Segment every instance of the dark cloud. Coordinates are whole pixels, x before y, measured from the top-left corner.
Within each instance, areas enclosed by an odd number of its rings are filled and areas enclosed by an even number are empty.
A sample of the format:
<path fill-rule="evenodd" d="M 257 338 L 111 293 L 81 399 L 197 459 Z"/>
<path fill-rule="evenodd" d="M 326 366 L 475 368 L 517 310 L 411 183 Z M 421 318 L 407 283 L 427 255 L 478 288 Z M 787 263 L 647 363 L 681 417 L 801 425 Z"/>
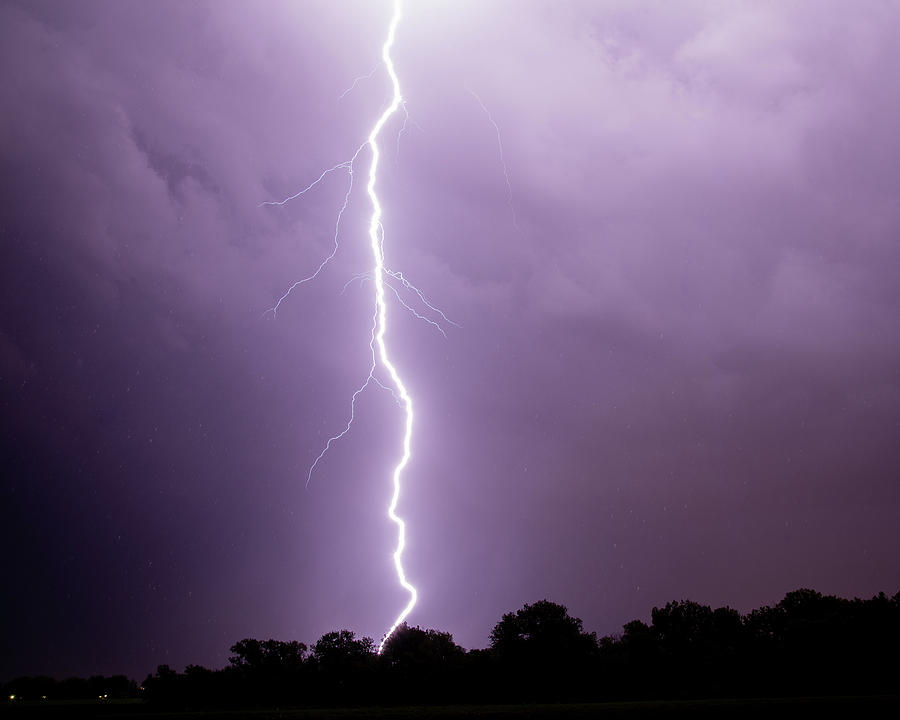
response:
<path fill-rule="evenodd" d="M 394 52 L 410 114 L 386 132 L 381 176 L 387 262 L 417 283 L 458 324 L 446 337 L 392 305 L 391 346 L 417 404 L 415 455 L 407 473 L 402 509 L 409 522 L 408 572 L 422 594 L 412 622 L 449 630 L 465 646 L 482 646 L 499 614 L 544 596 L 567 603 L 591 628 L 608 634 L 656 604 L 683 597 L 748 609 L 802 585 L 851 596 L 897 590 L 900 348 L 898 329 L 898 122 L 896 10 L 887 3 L 737 3 L 449 2 L 409 3 Z M 348 418 L 350 395 L 367 376 L 371 281 L 353 278 L 369 268 L 362 164 L 334 263 L 267 315 L 289 284 L 313 271 L 329 251 L 348 176 L 335 172 L 307 195 L 281 208 L 259 205 L 292 194 L 355 152 L 387 94 L 383 71 L 346 89 L 377 66 L 389 3 L 353 2 L 160 2 L 7 3 L 1 8 L 0 375 L 3 542 L 7 550 L 2 612 L 7 647 L 0 673 L 148 673 L 157 663 L 222 665 L 231 643 L 247 635 L 307 640 L 340 626 L 379 637 L 404 601 L 391 572 L 392 527 L 382 517 L 401 421 L 390 394 L 368 390 L 358 405 L 358 423 L 305 483 L 310 463 Z M 492 118 L 500 128 L 512 199 L 508 195 Z"/>

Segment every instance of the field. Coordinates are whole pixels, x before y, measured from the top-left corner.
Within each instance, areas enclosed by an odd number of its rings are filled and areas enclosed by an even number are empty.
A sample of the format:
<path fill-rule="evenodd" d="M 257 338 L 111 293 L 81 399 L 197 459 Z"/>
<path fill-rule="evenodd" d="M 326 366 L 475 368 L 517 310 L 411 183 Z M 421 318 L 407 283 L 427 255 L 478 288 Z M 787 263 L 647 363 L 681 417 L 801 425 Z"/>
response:
<path fill-rule="evenodd" d="M 558 718 L 573 720 L 628 718 L 779 718 L 823 717 L 838 714 L 851 717 L 900 717 L 900 696 L 866 697 L 789 698 L 627 702 L 588 704 L 408 707 L 392 708 L 360 708 L 338 709 L 281 708 L 195 711 L 158 711 L 138 701 L 122 701 L 67 703 L 42 702 L 9 704 L 0 709 L 0 718 L 101 718 L 105 720 L 236 720 L 241 717 L 256 720 L 360 720 L 371 718 L 378 720 L 547 720 Z"/>

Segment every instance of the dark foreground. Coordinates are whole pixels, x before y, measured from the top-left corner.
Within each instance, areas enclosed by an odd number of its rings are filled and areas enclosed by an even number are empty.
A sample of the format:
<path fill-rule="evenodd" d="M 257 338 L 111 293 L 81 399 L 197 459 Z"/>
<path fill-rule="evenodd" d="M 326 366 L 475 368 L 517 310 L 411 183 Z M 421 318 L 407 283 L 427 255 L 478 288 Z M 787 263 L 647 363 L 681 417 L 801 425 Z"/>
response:
<path fill-rule="evenodd" d="M 327 709 L 289 708 L 177 711 L 161 711 L 134 700 L 99 702 L 29 702 L 9 704 L 0 710 L 0 718 L 31 720 L 37 718 L 97 718 L 103 720 L 235 720 L 242 718 L 257 720 L 361 720 L 366 717 L 381 720 L 453 720 L 457 718 L 468 720 L 549 720 L 553 718 L 577 719 L 647 718 L 821 718 L 837 715 L 855 718 L 900 717 L 900 696 L 871 696 L 865 697 L 789 698 L 619 702 L 614 703 L 420 707 Z"/>

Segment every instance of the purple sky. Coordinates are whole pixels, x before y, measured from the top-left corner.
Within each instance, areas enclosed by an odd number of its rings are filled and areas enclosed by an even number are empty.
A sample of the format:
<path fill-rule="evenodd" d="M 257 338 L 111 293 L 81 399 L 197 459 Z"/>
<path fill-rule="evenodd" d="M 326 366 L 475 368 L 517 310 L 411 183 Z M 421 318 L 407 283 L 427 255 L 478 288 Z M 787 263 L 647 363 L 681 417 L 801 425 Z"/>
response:
<path fill-rule="evenodd" d="M 381 183 L 387 265 L 406 274 L 459 325 L 440 333 L 391 304 L 389 343 L 416 404 L 417 425 L 400 511 L 408 520 L 407 572 L 421 594 L 410 623 L 449 631 L 465 647 L 483 647 L 499 615 L 544 597 L 563 603 L 591 629 L 606 635 L 668 600 L 686 598 L 747 611 L 803 586 L 850 597 L 900 590 L 900 92 L 899 6 L 883 2 L 710 2 L 409 0 L 393 53 L 413 124 L 398 142 L 399 117 L 385 129 Z M 357 423 L 305 483 L 308 466 L 347 417 L 350 395 L 367 373 L 372 282 L 344 284 L 370 266 L 366 224 L 369 208 L 360 180 L 343 220 L 340 252 L 317 280 L 298 289 L 273 317 L 264 313 L 292 282 L 311 273 L 328 252 L 347 177 L 336 175 L 283 209 L 258 205 L 293 193 L 354 153 L 389 96 L 383 70 L 340 94 L 377 65 L 391 3 L 371 1 L 7 2 L 0 4 L 0 408 L 0 529 L 4 551 L 0 675 L 126 673 L 141 679 L 158 664 L 223 666 L 231 643 L 248 636 L 309 641 L 340 627 L 379 638 L 405 601 L 390 567 L 395 532 L 384 516 L 403 420 L 389 393 L 372 389 L 360 399 Z M 501 128 L 518 230 L 509 203 L 494 128 L 468 88 L 478 93 Z"/>

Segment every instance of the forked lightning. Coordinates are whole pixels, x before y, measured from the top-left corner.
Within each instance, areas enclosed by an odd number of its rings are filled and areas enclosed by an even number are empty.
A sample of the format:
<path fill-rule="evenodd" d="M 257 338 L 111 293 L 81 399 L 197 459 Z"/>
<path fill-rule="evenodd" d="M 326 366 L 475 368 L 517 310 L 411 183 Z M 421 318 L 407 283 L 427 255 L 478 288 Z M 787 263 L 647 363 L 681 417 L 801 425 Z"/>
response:
<path fill-rule="evenodd" d="M 371 359 L 367 376 L 351 397 L 349 418 L 341 432 L 330 438 L 310 467 L 307 479 L 307 486 L 315 469 L 334 444 L 352 429 L 358 397 L 372 383 L 391 391 L 404 413 L 404 427 L 401 456 L 394 467 L 392 475 L 392 491 L 386 514 L 397 530 L 397 543 L 392 557 L 398 582 L 408 594 L 408 600 L 379 643 L 378 652 L 382 651 L 386 642 L 414 608 L 417 601 L 417 590 L 407 579 L 402 561 L 406 542 L 406 525 L 397 512 L 400 499 L 402 474 L 411 458 L 414 414 L 412 399 L 397 369 L 391 359 L 386 338 L 388 316 L 386 290 L 390 288 L 405 309 L 434 326 L 444 335 L 444 330 L 438 322 L 419 313 L 403 300 L 400 290 L 412 293 L 428 310 L 435 313 L 448 323 L 455 324 L 426 299 L 424 294 L 399 272 L 385 266 L 383 212 L 376 189 L 381 152 L 378 142 L 385 126 L 398 109 L 405 109 L 398 76 L 395 70 L 391 54 L 401 15 L 401 0 L 394 0 L 393 12 L 381 53 L 382 64 L 389 78 L 392 92 L 390 103 L 374 123 L 365 142 L 357 148 L 351 158 L 322 172 L 318 178 L 300 191 L 282 200 L 262 203 L 267 206 L 280 206 L 311 191 L 333 172 L 346 171 L 348 176 L 347 187 L 335 224 L 332 250 L 311 274 L 293 283 L 270 310 L 275 315 L 281 305 L 297 287 L 316 278 L 335 256 L 338 250 L 341 221 L 351 199 L 356 161 L 367 147 L 371 156 L 366 189 L 373 209 L 367 226 L 372 259 L 371 269 L 353 279 L 371 279 L 374 283 L 374 304 L 369 344 Z M 359 82 L 374 75 L 374 71 L 368 75 L 356 79 L 343 97 Z M 378 369 L 387 375 L 384 382 L 375 377 Z M 400 283 L 400 289 L 389 283 L 389 279 Z"/>

